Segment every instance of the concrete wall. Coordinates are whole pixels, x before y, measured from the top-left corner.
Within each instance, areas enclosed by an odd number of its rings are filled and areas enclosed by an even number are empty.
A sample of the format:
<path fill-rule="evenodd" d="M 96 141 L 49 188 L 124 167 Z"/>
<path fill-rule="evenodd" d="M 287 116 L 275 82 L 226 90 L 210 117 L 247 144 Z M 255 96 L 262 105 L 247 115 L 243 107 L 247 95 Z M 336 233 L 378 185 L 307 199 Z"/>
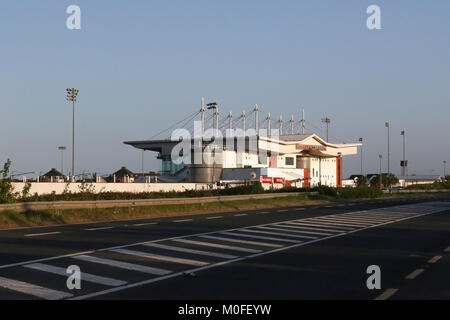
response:
<path fill-rule="evenodd" d="M 85 185 L 90 188 L 92 186 L 94 192 L 129 192 L 133 193 L 152 192 L 156 192 L 161 191 L 165 192 L 172 191 L 180 192 L 188 190 L 196 190 L 209 189 L 209 185 L 200 183 L 94 183 Z M 66 183 L 31 183 L 30 195 L 37 193 L 38 195 L 49 194 L 53 192 L 57 194 L 62 194 L 64 191 L 67 185 Z M 67 191 L 74 193 L 80 192 L 81 183 L 70 183 L 67 188 Z M 26 183 L 13 183 L 14 191 L 21 193 Z"/>

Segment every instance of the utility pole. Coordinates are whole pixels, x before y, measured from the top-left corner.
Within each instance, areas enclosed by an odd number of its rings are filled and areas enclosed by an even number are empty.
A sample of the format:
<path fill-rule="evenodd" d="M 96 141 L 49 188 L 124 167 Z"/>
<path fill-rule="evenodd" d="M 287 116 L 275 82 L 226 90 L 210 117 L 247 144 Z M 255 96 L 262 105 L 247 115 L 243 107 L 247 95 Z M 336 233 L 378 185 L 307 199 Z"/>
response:
<path fill-rule="evenodd" d="M 242 127 L 244 136 L 245 136 L 246 126 L 246 115 L 245 110 L 243 110 L 242 115 Z"/>
<path fill-rule="evenodd" d="M 282 117 L 280 114 L 279 125 L 279 135 L 282 136 L 283 134 L 283 122 Z"/>
<path fill-rule="evenodd" d="M 326 140 L 328 143 L 329 139 L 329 134 L 328 136 L 329 129 L 329 125 L 331 121 L 331 119 L 327 117 L 323 118 L 322 117 L 322 122 L 325 123 L 326 123 Z"/>
<path fill-rule="evenodd" d="M 267 123 L 267 132 L 268 130 L 267 136 L 269 137 L 271 136 L 270 131 L 271 133 L 271 116 L 269 111 L 267 118 L 266 117 Z"/>
<path fill-rule="evenodd" d="M 229 126 L 230 132 L 231 134 L 232 126 L 232 112 L 230 109 L 228 117 L 229 122 Z"/>
<path fill-rule="evenodd" d="M 444 159 L 443 163 L 444 171 L 444 180 L 446 180 L 446 163 L 447 163 Z"/>
<path fill-rule="evenodd" d="M 142 150 L 142 168 L 141 166 L 142 170 L 142 175 L 144 178 L 144 171 L 145 173 L 144 168 L 144 154 L 145 150 L 143 148 Z"/>
<path fill-rule="evenodd" d="M 75 175 L 76 177 L 75 170 L 75 104 L 79 90 L 74 88 L 68 88 L 67 90 L 66 88 L 67 94 L 66 100 L 67 98 L 67 100 L 72 102 L 73 111 L 72 132 L 72 175 L 75 183 Z"/>

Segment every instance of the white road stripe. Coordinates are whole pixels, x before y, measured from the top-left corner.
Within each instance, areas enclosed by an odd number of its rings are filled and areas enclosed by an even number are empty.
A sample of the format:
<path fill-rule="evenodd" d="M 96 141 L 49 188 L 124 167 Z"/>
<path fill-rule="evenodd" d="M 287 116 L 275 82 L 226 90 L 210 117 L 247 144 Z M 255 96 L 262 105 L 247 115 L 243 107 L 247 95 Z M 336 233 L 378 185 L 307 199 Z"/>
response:
<path fill-rule="evenodd" d="M 45 233 L 41 233 L 31 234 L 26 234 L 25 237 L 32 237 L 41 236 L 50 235 L 59 234 L 62 232 L 49 232 Z"/>
<path fill-rule="evenodd" d="M 324 233 L 316 232 L 301 230 L 297 230 L 287 229 L 290 227 L 286 227 L 282 228 L 284 226 L 281 226 L 277 225 L 278 228 L 274 227 L 256 227 L 259 229 L 263 229 L 279 231 L 284 231 L 296 233 L 309 234 L 313 234 L 325 236 L 329 236 L 333 234 L 329 233 Z"/>
<path fill-rule="evenodd" d="M 207 220 L 214 219 L 219 219 L 224 217 L 222 216 L 215 216 L 213 217 L 206 217 Z"/>
<path fill-rule="evenodd" d="M 85 255 L 83 255 L 72 257 L 78 259 L 84 261 L 95 263 L 106 265 L 119 268 L 135 271 L 151 274 L 160 275 L 165 275 L 173 272 L 172 271 L 140 265 L 130 263 L 121 261 Z"/>
<path fill-rule="evenodd" d="M 145 223 L 133 224 L 133 226 L 142 226 L 151 225 L 155 225 L 158 223 L 156 222 L 152 222 L 150 223 Z"/>
<path fill-rule="evenodd" d="M 203 246 L 213 247 L 217 248 L 226 249 L 245 252 L 256 253 L 261 252 L 261 250 L 239 247 L 227 245 L 213 243 L 207 242 L 198 241 L 185 239 L 175 239 L 172 241 L 174 241 L 191 244 Z"/>
<path fill-rule="evenodd" d="M 124 249 L 113 249 L 111 251 L 123 254 L 132 255 L 146 258 L 177 263 L 198 266 L 204 266 L 210 264 L 207 262 L 195 260 L 179 258 L 175 257 L 159 255 L 154 254 L 150 253 L 132 250 Z"/>
<path fill-rule="evenodd" d="M 233 216 L 237 217 L 241 216 L 245 216 L 248 214 L 236 214 Z"/>
<path fill-rule="evenodd" d="M 314 218 L 314 221 L 328 221 L 338 224 L 336 225 L 353 226 L 367 226 L 372 225 L 377 223 L 369 222 L 361 222 L 351 221 L 344 218 L 345 219 L 339 218 Z"/>
<path fill-rule="evenodd" d="M 324 227 L 331 228 L 339 230 L 344 230 L 349 231 L 357 229 L 357 228 L 350 227 L 336 226 L 331 223 L 316 222 L 314 221 L 308 222 L 310 221 L 303 222 L 299 222 L 293 221 L 295 222 L 290 222 L 290 224 L 301 225 L 307 226 Z"/>
<path fill-rule="evenodd" d="M 84 229 L 86 231 L 93 231 L 102 230 L 111 229 L 114 227 L 100 227 L 96 228 L 92 228 Z"/>
<path fill-rule="evenodd" d="M 219 232 L 222 234 L 231 236 L 246 237 L 258 239 L 270 240 L 277 241 L 295 243 L 301 243 L 302 241 L 293 240 L 287 239 L 283 239 L 271 237 L 261 236 L 245 234 L 238 233 L 232 232 Z"/>
<path fill-rule="evenodd" d="M 405 277 L 405 279 L 409 279 L 410 280 L 414 279 L 423 272 L 426 270 L 423 269 L 416 269 L 416 270 L 412 272 Z"/>
<path fill-rule="evenodd" d="M 306 230 L 319 231 L 330 232 L 341 233 L 346 231 L 332 229 L 328 229 L 312 227 L 303 226 L 297 225 L 293 225 L 289 223 L 280 223 L 278 224 L 274 224 L 277 226 L 290 227 L 288 228 L 302 229 Z"/>
<path fill-rule="evenodd" d="M 104 285 L 109 286 L 119 286 L 127 284 L 128 282 L 100 276 L 90 274 L 82 271 L 81 274 L 81 281 L 85 281 Z M 70 275 L 66 273 L 66 268 L 49 265 L 40 263 L 26 265 L 22 266 L 28 268 L 35 270 L 51 273 L 67 277 Z"/>
<path fill-rule="evenodd" d="M 443 257 L 441 256 L 435 256 L 429 260 L 428 263 L 435 263 Z"/>
<path fill-rule="evenodd" d="M 176 220 L 172 221 L 177 223 L 180 222 L 185 222 L 194 220 L 192 219 L 183 219 L 181 220 Z"/>
<path fill-rule="evenodd" d="M 282 210 L 277 210 L 277 212 L 285 212 L 289 211 L 284 209 Z"/>
<path fill-rule="evenodd" d="M 316 218 L 311 218 L 313 219 L 309 219 L 309 221 L 314 222 L 320 222 L 329 223 L 336 226 L 353 227 L 359 227 L 370 226 L 366 224 L 361 224 L 351 223 L 339 222 L 339 220 L 333 219 L 328 219 L 320 218 L 322 219 Z"/>
<path fill-rule="evenodd" d="M 252 241 L 236 239 L 228 238 L 224 237 L 220 237 L 204 235 L 199 237 L 203 238 L 217 240 L 224 241 L 240 243 L 253 245 L 262 246 L 272 247 L 279 248 L 284 246 L 276 244 L 271 243 L 261 242 Z"/>
<path fill-rule="evenodd" d="M 273 235 L 281 236 L 286 237 L 300 238 L 313 239 L 317 239 L 318 237 L 307 236 L 290 234 L 288 233 L 281 233 L 277 232 L 265 231 L 249 229 L 241 229 L 240 232 L 244 232 L 259 233 Z"/>
<path fill-rule="evenodd" d="M 149 244 L 145 244 L 144 246 L 146 246 L 160 249 L 176 251 L 181 252 L 191 253 L 201 255 L 209 256 L 227 259 L 233 259 L 238 257 L 234 255 L 232 255 L 219 253 L 208 251 L 196 250 L 179 247 L 164 245 L 153 243 Z"/>
<path fill-rule="evenodd" d="M 375 300 L 386 300 L 393 296 L 398 290 L 399 289 L 388 289 L 385 291 L 377 297 L 376 296 Z"/>
<path fill-rule="evenodd" d="M 69 293 L 54 290 L 24 282 L 6 278 L 0 277 L 0 287 L 19 292 L 29 295 L 32 295 L 39 298 L 49 300 L 58 300 L 72 297 L 73 295 Z"/>

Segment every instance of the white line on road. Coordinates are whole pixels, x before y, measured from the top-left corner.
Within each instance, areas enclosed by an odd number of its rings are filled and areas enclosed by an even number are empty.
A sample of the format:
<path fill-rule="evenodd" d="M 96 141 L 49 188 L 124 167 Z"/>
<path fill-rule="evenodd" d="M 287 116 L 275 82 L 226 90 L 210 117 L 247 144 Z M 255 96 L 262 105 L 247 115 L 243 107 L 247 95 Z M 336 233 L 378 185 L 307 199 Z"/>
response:
<path fill-rule="evenodd" d="M 51 300 L 58 300 L 72 297 L 73 295 L 69 293 L 54 290 L 24 282 L 0 277 L 0 287 L 30 295 L 32 295 L 42 299 Z"/>
<path fill-rule="evenodd" d="M 220 237 L 204 235 L 199 237 L 203 238 L 216 240 L 225 241 L 239 243 L 254 245 L 261 246 L 274 247 L 279 248 L 284 246 L 276 244 L 271 243 L 261 242 L 252 241 L 236 239 L 228 238 L 224 237 Z"/>
<path fill-rule="evenodd" d="M 83 255 L 73 257 L 73 258 L 88 262 L 101 264 L 119 268 L 135 271 L 151 274 L 160 275 L 165 275 L 173 272 L 172 271 L 140 265 L 130 263 L 121 261 L 91 256 Z"/>
<path fill-rule="evenodd" d="M 222 216 L 215 216 L 213 217 L 206 217 L 207 220 L 214 219 L 219 219 L 224 217 Z"/>
<path fill-rule="evenodd" d="M 254 253 L 261 252 L 261 250 L 258 250 L 240 247 L 233 246 L 206 242 L 192 240 L 184 239 L 175 239 L 172 241 L 175 241 L 190 244 L 213 247 L 224 249 L 247 252 Z"/>
<path fill-rule="evenodd" d="M 242 229 L 241 232 L 261 233 L 264 234 L 274 235 L 286 237 L 300 238 L 313 239 L 317 239 L 318 237 L 307 236 L 290 234 L 288 233 L 281 233 L 277 232 L 265 231 L 249 229 Z"/>
<path fill-rule="evenodd" d="M 100 284 L 108 286 L 120 286 L 128 283 L 126 281 L 118 280 L 110 278 L 94 275 L 82 271 L 81 276 L 81 280 L 84 281 Z M 25 265 L 23 267 L 29 268 L 35 270 L 51 273 L 59 275 L 68 277 L 70 275 L 65 271 L 68 269 L 64 268 L 45 264 L 39 263 L 35 263 L 37 264 Z"/>
<path fill-rule="evenodd" d="M 245 216 L 248 214 L 236 214 L 233 216 L 237 217 L 241 216 Z"/>
<path fill-rule="evenodd" d="M 277 212 L 285 212 L 289 211 L 284 209 L 282 210 L 277 210 Z"/>
<path fill-rule="evenodd" d="M 332 232 L 339 233 L 344 232 L 346 231 L 338 230 L 326 229 L 313 227 L 309 227 L 297 225 L 292 225 L 288 223 L 278 223 L 273 225 L 280 227 L 285 227 L 303 230 L 319 231 L 328 232 Z"/>
<path fill-rule="evenodd" d="M 392 288 L 385 290 L 382 294 L 375 298 L 374 300 L 386 300 L 388 299 L 398 291 L 398 289 L 395 289 Z"/>
<path fill-rule="evenodd" d="M 331 228 L 339 230 L 344 230 L 349 231 L 357 229 L 358 228 L 351 227 L 335 226 L 335 225 L 331 223 L 327 223 L 321 222 L 311 221 L 307 220 L 306 222 L 296 221 L 290 222 L 290 224 L 300 225 L 307 226 L 311 226 L 322 227 Z"/>
<path fill-rule="evenodd" d="M 181 252 L 191 253 L 201 255 L 209 256 L 228 259 L 232 259 L 237 258 L 237 256 L 233 255 L 218 253 L 209 251 L 197 250 L 190 249 L 165 245 L 157 244 L 153 243 L 151 244 L 147 244 L 143 245 L 146 246 L 160 249 L 176 251 Z"/>
<path fill-rule="evenodd" d="M 316 232 L 301 230 L 297 230 L 287 229 L 290 227 L 285 227 L 277 225 L 277 228 L 269 227 L 256 227 L 259 229 L 264 229 L 277 231 L 281 231 L 306 234 L 313 234 L 325 236 L 329 236 L 333 234 L 328 233 L 324 233 Z"/>
<path fill-rule="evenodd" d="M 435 263 L 443 257 L 441 256 L 435 256 L 429 260 L 428 263 Z"/>
<path fill-rule="evenodd" d="M 302 241 L 293 240 L 287 239 L 283 239 L 271 237 L 261 236 L 245 234 L 238 233 L 232 232 L 220 232 L 220 234 L 228 235 L 231 236 L 246 237 L 258 239 L 270 240 L 277 241 L 286 242 L 297 243 L 301 243 Z"/>
<path fill-rule="evenodd" d="M 25 237 L 32 237 L 43 236 L 48 235 L 61 234 L 61 232 L 49 232 L 45 233 L 41 233 L 31 234 L 26 234 Z"/>
<path fill-rule="evenodd" d="M 151 225 L 155 225 L 158 223 L 156 222 L 152 222 L 150 223 L 145 223 L 133 224 L 133 226 L 142 226 Z"/>
<path fill-rule="evenodd" d="M 414 279 L 423 272 L 426 270 L 423 269 L 416 269 L 416 270 L 412 272 L 405 277 L 405 279 L 409 279 L 410 280 Z"/>
<path fill-rule="evenodd" d="M 132 255 L 146 258 L 177 263 L 198 266 L 202 266 L 210 264 L 207 262 L 189 259 L 186 259 L 168 256 L 158 255 L 150 253 L 139 251 L 123 249 L 113 249 L 115 250 L 111 250 L 111 251 L 123 254 Z"/>
<path fill-rule="evenodd" d="M 259 212 L 255 214 L 265 214 L 270 213 L 265 211 L 263 212 Z"/>
<path fill-rule="evenodd" d="M 104 230 L 111 229 L 114 227 L 100 227 L 96 228 L 92 228 L 84 229 L 86 231 L 91 231 Z"/>
<path fill-rule="evenodd" d="M 179 223 L 180 222 L 184 222 L 191 221 L 194 219 L 183 219 L 179 220 L 174 220 L 173 222 Z"/>

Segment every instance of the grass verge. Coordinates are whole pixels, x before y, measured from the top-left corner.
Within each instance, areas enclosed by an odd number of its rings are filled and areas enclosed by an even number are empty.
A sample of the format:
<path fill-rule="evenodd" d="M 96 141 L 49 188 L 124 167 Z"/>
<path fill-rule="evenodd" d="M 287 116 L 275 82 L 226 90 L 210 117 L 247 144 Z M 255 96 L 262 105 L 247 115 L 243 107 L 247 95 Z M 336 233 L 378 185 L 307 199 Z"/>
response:
<path fill-rule="evenodd" d="M 289 206 L 322 204 L 334 202 L 345 202 L 332 196 L 321 195 L 313 196 L 300 195 L 296 196 L 264 199 L 258 199 L 227 201 L 220 201 L 208 203 L 164 205 L 159 205 L 144 207 L 108 208 L 86 209 L 49 210 L 41 211 L 30 211 L 23 213 L 8 211 L 4 211 L 0 212 L 0 229 L 43 226 L 108 221 L 131 220 L 135 219 L 180 216 L 192 214 L 231 212 L 269 208 L 276 208 Z M 430 197 L 430 194 L 415 194 L 389 195 L 385 194 L 380 198 L 395 198 Z"/>

